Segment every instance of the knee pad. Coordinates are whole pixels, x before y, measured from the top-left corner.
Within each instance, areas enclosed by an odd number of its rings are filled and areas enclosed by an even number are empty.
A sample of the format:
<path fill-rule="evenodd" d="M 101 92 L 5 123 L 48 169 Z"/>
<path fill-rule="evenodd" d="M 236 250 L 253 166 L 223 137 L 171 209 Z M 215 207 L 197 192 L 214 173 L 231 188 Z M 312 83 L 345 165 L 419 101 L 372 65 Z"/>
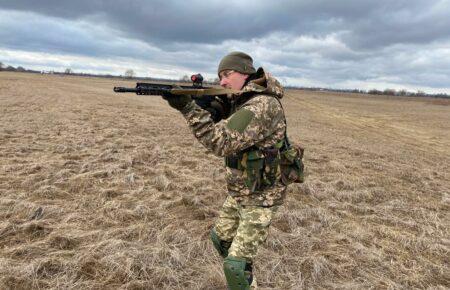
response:
<path fill-rule="evenodd" d="M 212 229 L 210 233 L 210 237 L 213 244 L 215 248 L 222 257 L 224 258 L 228 256 L 228 249 L 230 248 L 231 244 L 231 242 L 224 241 L 220 239 L 214 229 Z"/>
<path fill-rule="evenodd" d="M 247 263 L 246 259 L 229 256 L 224 259 L 223 265 L 228 287 L 228 289 L 235 290 L 249 290 L 253 279 L 252 271 L 252 267 L 251 263 Z"/>

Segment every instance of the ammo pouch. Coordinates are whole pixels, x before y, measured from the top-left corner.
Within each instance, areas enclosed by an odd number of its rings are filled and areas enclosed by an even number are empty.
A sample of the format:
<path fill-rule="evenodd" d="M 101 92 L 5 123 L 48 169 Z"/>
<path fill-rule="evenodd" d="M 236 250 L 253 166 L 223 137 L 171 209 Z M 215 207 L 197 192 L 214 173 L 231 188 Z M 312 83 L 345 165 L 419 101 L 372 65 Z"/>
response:
<path fill-rule="evenodd" d="M 225 166 L 243 171 L 243 177 L 246 187 L 253 193 L 274 185 L 276 181 L 280 179 L 280 152 L 276 145 L 275 147 L 260 149 L 253 147 L 243 152 L 238 155 L 226 157 L 225 160 Z"/>
<path fill-rule="evenodd" d="M 283 184 L 287 185 L 293 183 L 304 183 L 304 167 L 303 160 L 304 148 L 299 145 L 291 145 L 286 137 L 284 144 L 280 151 L 281 159 L 281 165 L 280 163 L 281 171 L 281 179 Z"/>
<path fill-rule="evenodd" d="M 254 192 L 262 189 L 262 182 L 263 178 L 262 177 L 264 165 L 264 156 L 260 150 L 256 150 L 252 151 L 248 151 L 243 153 L 242 157 L 241 164 L 243 168 L 243 174 L 245 185 L 249 188 L 250 192 Z"/>

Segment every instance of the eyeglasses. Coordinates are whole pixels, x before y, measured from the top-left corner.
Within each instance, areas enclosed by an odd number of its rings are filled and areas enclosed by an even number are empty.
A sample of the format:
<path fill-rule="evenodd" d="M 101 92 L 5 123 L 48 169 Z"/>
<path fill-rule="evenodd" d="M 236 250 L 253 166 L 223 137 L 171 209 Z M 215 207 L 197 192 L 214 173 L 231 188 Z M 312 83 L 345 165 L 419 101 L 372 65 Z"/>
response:
<path fill-rule="evenodd" d="M 219 75 L 219 79 L 221 80 L 225 77 L 226 78 L 230 77 L 228 76 L 235 72 L 234 70 L 226 70 L 222 71 Z"/>

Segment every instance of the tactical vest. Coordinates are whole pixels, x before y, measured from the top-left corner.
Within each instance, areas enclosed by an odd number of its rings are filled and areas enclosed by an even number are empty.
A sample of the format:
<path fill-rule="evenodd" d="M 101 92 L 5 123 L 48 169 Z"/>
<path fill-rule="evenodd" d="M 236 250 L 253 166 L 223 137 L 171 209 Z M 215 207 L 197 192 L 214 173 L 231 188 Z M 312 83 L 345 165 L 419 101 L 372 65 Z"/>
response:
<path fill-rule="evenodd" d="M 275 145 L 268 148 L 259 148 L 256 146 L 252 146 L 234 155 L 225 157 L 225 166 L 231 168 L 243 171 L 244 181 L 248 189 L 252 192 L 259 192 L 274 185 L 279 180 L 285 185 L 295 182 L 300 183 L 304 182 L 304 166 L 302 161 L 304 149 L 299 146 L 291 145 L 287 136 L 287 124 L 285 119 L 286 128 L 285 130 L 284 139 L 276 143 Z M 270 96 L 277 99 L 284 112 L 281 102 L 276 96 Z M 245 100 L 242 105 L 257 95 L 255 95 Z"/>

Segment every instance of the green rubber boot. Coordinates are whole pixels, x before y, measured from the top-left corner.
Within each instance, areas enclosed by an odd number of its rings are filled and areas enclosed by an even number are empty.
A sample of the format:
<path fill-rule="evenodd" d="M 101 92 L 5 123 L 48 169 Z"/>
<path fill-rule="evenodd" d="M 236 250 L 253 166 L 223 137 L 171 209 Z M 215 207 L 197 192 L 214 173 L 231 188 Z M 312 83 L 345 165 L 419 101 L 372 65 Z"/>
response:
<path fill-rule="evenodd" d="M 224 241 L 220 239 L 214 229 L 212 229 L 210 233 L 210 237 L 213 244 L 215 248 L 222 257 L 225 258 L 228 256 L 228 249 L 230 248 L 231 244 L 231 242 Z"/>
<path fill-rule="evenodd" d="M 253 283 L 254 279 L 252 273 L 252 263 L 247 263 L 246 259 L 234 257 L 233 256 L 229 256 L 224 259 L 224 263 L 223 265 L 228 287 L 228 289 L 233 290 L 245 290 L 256 289 L 249 286 L 255 287 L 257 282 Z"/>

